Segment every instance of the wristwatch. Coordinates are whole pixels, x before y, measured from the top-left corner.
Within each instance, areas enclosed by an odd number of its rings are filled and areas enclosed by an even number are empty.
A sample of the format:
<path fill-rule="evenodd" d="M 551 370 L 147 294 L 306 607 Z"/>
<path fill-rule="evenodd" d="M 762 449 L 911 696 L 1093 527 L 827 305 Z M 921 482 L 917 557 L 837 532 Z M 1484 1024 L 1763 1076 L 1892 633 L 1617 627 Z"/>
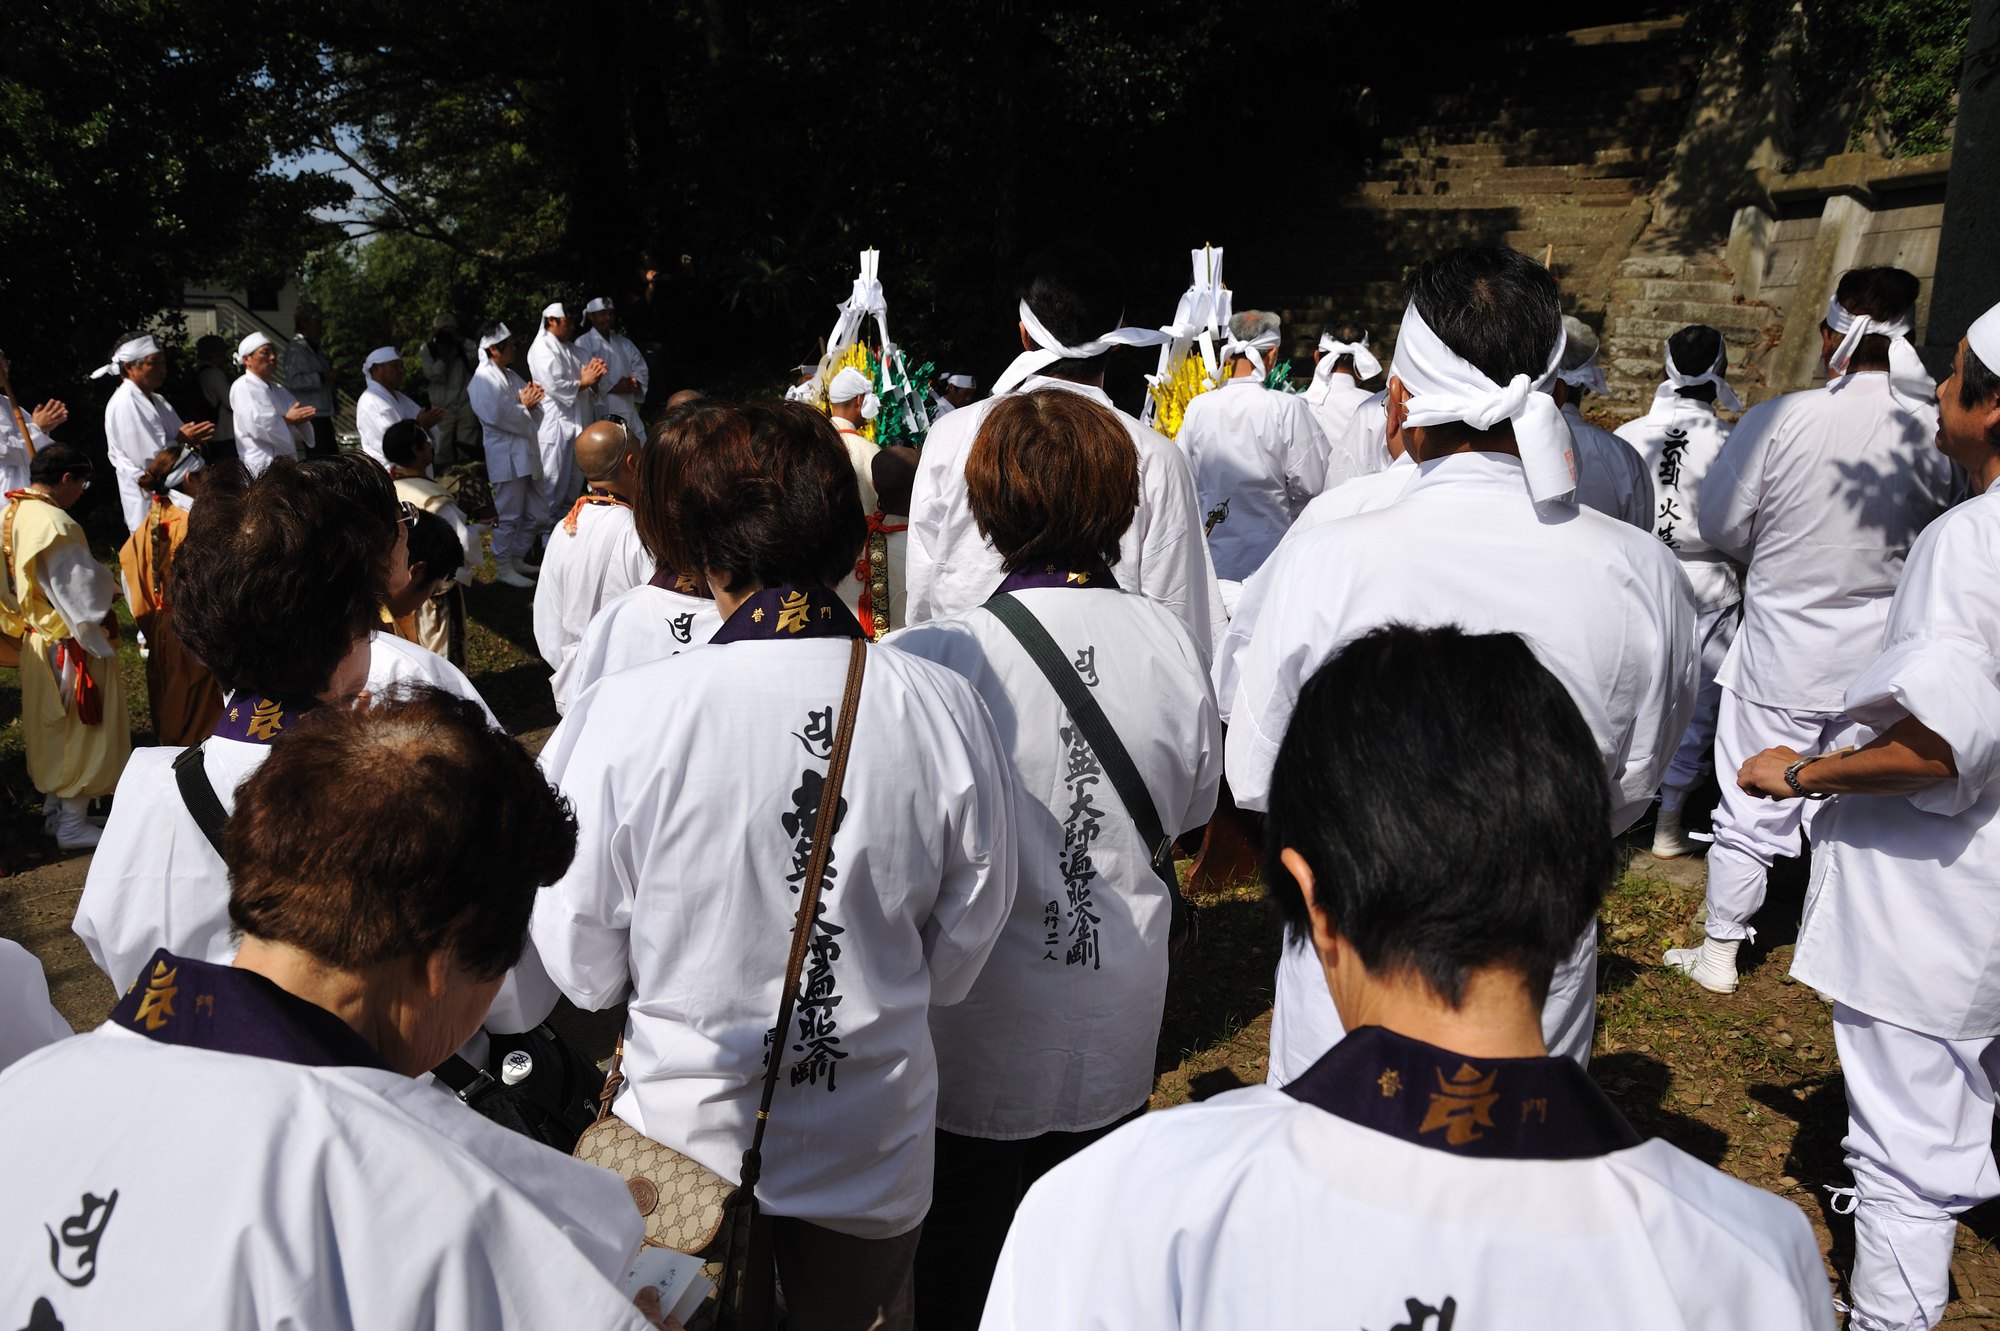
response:
<path fill-rule="evenodd" d="M 1835 756 L 1830 754 L 1812 754 L 1800 758 L 1785 768 L 1784 779 L 1794 794 L 1807 800 L 1822 801 L 1831 797 L 1830 792 L 1808 792 L 1798 780 L 1798 773 L 1809 764 L 1823 757 Z"/>

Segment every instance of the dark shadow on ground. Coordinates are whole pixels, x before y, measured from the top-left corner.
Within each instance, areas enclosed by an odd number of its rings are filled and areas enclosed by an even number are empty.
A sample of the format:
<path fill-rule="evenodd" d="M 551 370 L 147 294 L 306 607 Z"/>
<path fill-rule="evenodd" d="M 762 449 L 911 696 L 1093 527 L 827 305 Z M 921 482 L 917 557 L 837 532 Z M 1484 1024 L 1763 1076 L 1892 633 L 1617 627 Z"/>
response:
<path fill-rule="evenodd" d="M 1727 1134 L 1698 1120 L 1669 1110 L 1664 1101 L 1674 1075 L 1664 1062 L 1636 1051 L 1627 1050 L 1593 1058 L 1589 1072 L 1642 1137 L 1660 1137 L 1708 1164 L 1715 1165 L 1723 1159 L 1729 1144 Z"/>
<path fill-rule="evenodd" d="M 1262 899 L 1248 898 L 1213 901 L 1199 908 L 1199 937 L 1172 963 L 1155 1073 L 1177 1067 L 1190 1056 L 1227 1040 L 1273 1005 L 1275 971 L 1282 934 L 1275 914 Z"/>

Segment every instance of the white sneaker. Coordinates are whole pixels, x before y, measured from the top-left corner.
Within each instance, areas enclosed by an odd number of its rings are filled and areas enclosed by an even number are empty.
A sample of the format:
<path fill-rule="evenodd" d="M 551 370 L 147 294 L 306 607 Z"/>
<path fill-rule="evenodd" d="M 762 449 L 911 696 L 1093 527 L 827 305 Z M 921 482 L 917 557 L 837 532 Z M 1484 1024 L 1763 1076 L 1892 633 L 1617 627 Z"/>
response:
<path fill-rule="evenodd" d="M 1738 939 L 1723 940 L 1706 937 L 1699 948 L 1668 949 L 1664 954 L 1662 963 L 1687 975 L 1703 988 L 1716 993 L 1728 994 L 1737 991 L 1739 980 L 1736 967 L 1736 956 L 1742 940 Z"/>
<path fill-rule="evenodd" d="M 1682 811 L 1678 809 L 1669 812 L 1663 806 L 1657 815 L 1651 854 L 1657 859 L 1670 859 L 1684 857 L 1694 852 L 1695 846 L 1684 834 L 1682 824 Z"/>
<path fill-rule="evenodd" d="M 101 840 L 101 830 L 87 818 L 89 800 L 83 796 L 61 800 L 54 831 L 57 847 L 64 852 L 94 848 Z"/>
<path fill-rule="evenodd" d="M 516 588 L 532 589 L 536 586 L 535 582 L 517 572 L 512 562 L 506 562 L 499 565 L 495 578 L 496 582 Z"/>

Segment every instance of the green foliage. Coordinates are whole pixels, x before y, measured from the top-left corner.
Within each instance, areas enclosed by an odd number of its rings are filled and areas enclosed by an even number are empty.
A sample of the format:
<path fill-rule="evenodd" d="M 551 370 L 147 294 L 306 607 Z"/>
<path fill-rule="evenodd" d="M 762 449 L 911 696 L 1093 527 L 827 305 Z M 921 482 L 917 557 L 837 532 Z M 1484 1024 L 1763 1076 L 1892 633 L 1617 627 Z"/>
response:
<path fill-rule="evenodd" d="M 1857 73 L 1869 95 L 1872 111 L 1896 156 L 1913 156 L 1948 150 L 1956 105 L 1956 93 L 1967 44 L 1972 0 L 1883 0 L 1859 5 L 1833 0 L 1816 0 L 1808 6 L 1812 52 L 1830 68 Z M 1865 146 L 1866 123 L 1855 128 L 1852 147 Z"/>

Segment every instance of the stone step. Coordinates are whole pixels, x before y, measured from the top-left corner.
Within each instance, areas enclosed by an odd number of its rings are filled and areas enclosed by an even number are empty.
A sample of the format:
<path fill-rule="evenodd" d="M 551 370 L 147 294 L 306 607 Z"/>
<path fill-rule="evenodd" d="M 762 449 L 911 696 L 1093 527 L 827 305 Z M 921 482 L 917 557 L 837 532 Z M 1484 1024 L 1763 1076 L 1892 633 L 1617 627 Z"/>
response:
<path fill-rule="evenodd" d="M 1760 319 L 1752 326 L 1726 326 L 1710 317 L 1697 316 L 1676 318 L 1638 317 L 1614 311 L 1611 342 L 1619 350 L 1634 346 L 1655 346 L 1681 329 L 1695 323 L 1707 323 L 1723 331 L 1726 340 L 1745 343 L 1755 341 L 1763 329 L 1776 321 L 1770 318 Z"/>
<path fill-rule="evenodd" d="M 1726 280 L 1691 280 L 1684 278 L 1647 278 L 1640 283 L 1642 299 L 1657 301 L 1680 301 L 1732 303 L 1734 296 L 1731 283 Z"/>
<path fill-rule="evenodd" d="M 1758 329 L 1776 320 L 1773 312 L 1767 305 L 1706 301 L 1639 301 L 1622 301 L 1619 307 L 1624 317 L 1651 320 L 1675 321 L 1679 324 L 1706 323 L 1721 329 Z"/>

